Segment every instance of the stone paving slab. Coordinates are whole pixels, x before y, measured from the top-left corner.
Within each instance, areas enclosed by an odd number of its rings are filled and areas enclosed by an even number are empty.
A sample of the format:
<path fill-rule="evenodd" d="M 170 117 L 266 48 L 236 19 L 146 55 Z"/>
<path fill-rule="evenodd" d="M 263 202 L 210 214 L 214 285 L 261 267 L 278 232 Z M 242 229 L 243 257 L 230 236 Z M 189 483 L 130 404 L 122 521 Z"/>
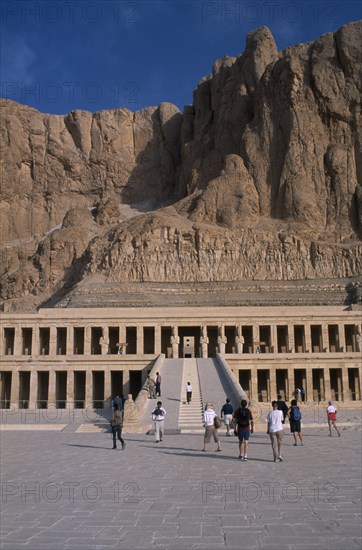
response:
<path fill-rule="evenodd" d="M 283 463 L 274 464 L 269 437 L 261 432 L 251 437 L 248 463 L 238 461 L 237 439 L 221 435 L 223 453 L 216 453 L 210 444 L 208 453 L 202 453 L 202 435 L 167 435 L 162 444 L 155 444 L 152 436 L 132 434 L 126 435 L 126 450 L 112 450 L 111 434 L 40 431 L 6 431 L 1 434 L 1 550 L 99 550 L 113 548 L 132 550 L 144 549 L 173 550 L 251 549 L 306 550 L 357 550 L 361 548 L 361 430 L 352 427 L 342 430 L 341 438 L 329 438 L 326 427 L 304 430 L 304 447 L 293 447 L 293 437 L 286 431 L 284 438 Z"/>

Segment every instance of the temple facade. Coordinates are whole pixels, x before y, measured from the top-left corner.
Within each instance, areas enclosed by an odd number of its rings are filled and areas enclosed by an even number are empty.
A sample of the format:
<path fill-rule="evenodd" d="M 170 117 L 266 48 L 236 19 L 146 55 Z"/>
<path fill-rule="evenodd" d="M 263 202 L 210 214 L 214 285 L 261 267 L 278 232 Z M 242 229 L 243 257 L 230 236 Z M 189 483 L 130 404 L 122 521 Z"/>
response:
<path fill-rule="evenodd" d="M 96 308 L 76 308 L 40 309 L 37 313 L 27 314 L 3 313 L 1 321 L 1 359 L 0 398 L 1 408 L 83 408 L 89 406 L 100 408 L 109 407 L 111 398 L 117 393 L 130 394 L 137 396 L 156 358 L 163 353 L 167 358 L 214 357 L 221 353 L 250 400 L 266 403 L 280 394 L 289 401 L 297 388 L 304 389 L 304 399 L 308 402 L 323 402 L 330 399 L 337 401 L 350 402 L 361 401 L 361 310 L 354 306 L 276 307 L 194 307 Z"/>

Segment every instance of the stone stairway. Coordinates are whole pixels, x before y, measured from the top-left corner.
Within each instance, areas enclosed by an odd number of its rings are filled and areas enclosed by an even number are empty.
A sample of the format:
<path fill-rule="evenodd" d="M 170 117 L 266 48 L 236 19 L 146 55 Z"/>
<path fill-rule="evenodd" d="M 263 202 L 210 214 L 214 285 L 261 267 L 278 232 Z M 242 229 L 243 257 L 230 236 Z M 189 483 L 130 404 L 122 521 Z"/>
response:
<path fill-rule="evenodd" d="M 198 369 L 196 359 L 184 359 L 180 406 L 179 415 L 179 428 L 182 433 L 203 433 L 204 431 L 202 419 L 203 411 L 203 406 Z M 187 382 L 191 383 L 193 390 L 191 403 L 187 405 L 186 398 L 186 392 L 185 390 Z"/>

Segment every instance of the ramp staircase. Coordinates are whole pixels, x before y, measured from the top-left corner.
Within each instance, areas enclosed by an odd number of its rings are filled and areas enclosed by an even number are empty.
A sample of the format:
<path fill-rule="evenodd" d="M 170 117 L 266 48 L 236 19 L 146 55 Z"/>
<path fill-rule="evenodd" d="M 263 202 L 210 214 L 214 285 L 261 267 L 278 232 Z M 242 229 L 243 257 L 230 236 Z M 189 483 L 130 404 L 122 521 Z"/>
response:
<path fill-rule="evenodd" d="M 197 363 L 197 359 L 184 359 L 180 404 L 179 415 L 179 427 L 182 433 L 204 433 L 202 415 L 203 417 L 203 406 L 200 383 Z M 191 404 L 187 404 L 186 397 L 186 385 L 188 381 L 193 387 Z"/>

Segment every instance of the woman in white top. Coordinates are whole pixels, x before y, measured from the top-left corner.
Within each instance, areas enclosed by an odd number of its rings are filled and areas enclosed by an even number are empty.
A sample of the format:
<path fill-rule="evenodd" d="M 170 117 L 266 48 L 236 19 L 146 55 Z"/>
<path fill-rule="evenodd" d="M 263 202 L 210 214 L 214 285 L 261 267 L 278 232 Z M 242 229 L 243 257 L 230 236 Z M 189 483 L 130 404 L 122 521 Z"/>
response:
<path fill-rule="evenodd" d="M 329 430 L 329 436 L 332 437 L 332 426 L 334 427 L 338 434 L 338 438 L 341 435 L 336 425 L 337 417 L 337 408 L 334 406 L 332 401 L 330 401 L 329 400 L 327 410 L 326 408 Z"/>
<path fill-rule="evenodd" d="M 191 401 L 192 395 L 192 386 L 189 381 L 188 383 L 187 381 L 186 388 L 186 397 L 187 403 L 188 405 Z"/>
<path fill-rule="evenodd" d="M 278 405 L 277 401 L 273 401 L 272 404 L 273 410 L 268 414 L 267 421 L 267 434 L 269 434 L 273 450 L 274 462 L 278 462 L 283 461 L 283 456 L 282 458 L 281 453 L 283 438 L 283 424 L 282 422 L 284 417 L 282 411 L 278 409 Z"/>
<path fill-rule="evenodd" d="M 204 441 L 204 447 L 201 451 L 206 452 L 206 446 L 210 441 L 212 435 L 216 444 L 217 442 L 217 447 L 216 451 L 220 452 L 221 450 L 218 434 L 217 430 L 214 425 L 214 418 L 217 416 L 211 403 L 207 403 L 204 411 L 203 418 L 205 428 Z"/>

